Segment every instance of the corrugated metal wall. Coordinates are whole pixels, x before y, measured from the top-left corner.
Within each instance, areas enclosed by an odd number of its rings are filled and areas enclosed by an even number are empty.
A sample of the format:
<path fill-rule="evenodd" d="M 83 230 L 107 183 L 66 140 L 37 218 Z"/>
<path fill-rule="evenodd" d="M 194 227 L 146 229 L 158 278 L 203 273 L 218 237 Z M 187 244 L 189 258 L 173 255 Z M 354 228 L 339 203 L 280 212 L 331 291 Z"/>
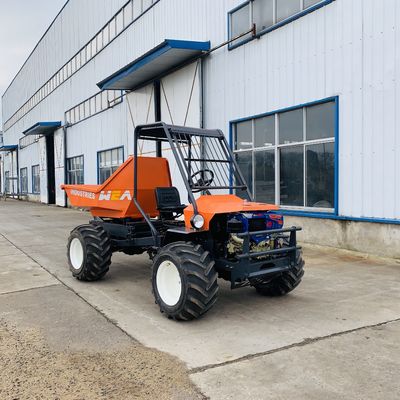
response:
<path fill-rule="evenodd" d="M 276 110 L 337 95 L 340 103 L 339 127 L 340 131 L 339 214 L 353 217 L 400 218 L 400 121 L 396 111 L 400 98 L 400 54 L 397 49 L 400 42 L 400 3 L 395 0 L 336 0 L 330 4 L 234 50 L 220 49 L 207 58 L 204 64 L 205 79 L 204 118 L 205 126 L 220 128 L 227 132 L 230 120 Z M 7 132 L 5 137 L 8 142 L 16 142 L 25 128 L 40 120 L 63 120 L 65 111 L 97 92 L 96 83 L 157 45 L 165 39 L 211 40 L 212 46 L 227 40 L 227 12 L 239 4 L 242 0 L 161 0 L 91 61 Z M 75 53 L 115 12 L 125 2 L 114 0 L 71 0 L 5 95 L 3 116 L 5 121 L 53 73 Z M 124 144 L 125 155 L 133 150 L 130 135 L 132 127 L 126 101 L 119 105 L 69 129 L 68 155 L 85 154 L 85 182 L 94 182 L 97 150 Z M 188 85 L 190 86 L 192 76 L 189 68 L 178 75 L 164 79 L 178 124 L 182 122 Z M 144 121 L 151 88 L 146 88 L 142 92 L 129 96 L 136 119 Z M 191 111 L 190 124 L 195 124 L 198 116 L 195 106 Z M 168 120 L 170 116 L 163 105 L 163 118 Z M 24 151 L 34 151 L 37 146 L 31 146 Z"/>

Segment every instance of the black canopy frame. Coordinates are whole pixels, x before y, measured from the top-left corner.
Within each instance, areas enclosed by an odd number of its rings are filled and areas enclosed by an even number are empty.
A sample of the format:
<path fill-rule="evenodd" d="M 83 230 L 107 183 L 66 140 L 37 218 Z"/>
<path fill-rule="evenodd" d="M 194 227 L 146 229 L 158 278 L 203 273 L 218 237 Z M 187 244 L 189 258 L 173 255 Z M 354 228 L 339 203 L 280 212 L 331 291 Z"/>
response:
<path fill-rule="evenodd" d="M 140 125 L 135 128 L 134 149 L 134 187 L 133 200 L 136 206 L 150 226 L 154 235 L 158 234 L 156 229 L 140 205 L 137 198 L 138 188 L 138 158 L 139 140 L 168 143 L 175 160 L 188 194 L 188 199 L 194 210 L 194 215 L 199 214 L 194 193 L 200 191 L 204 194 L 210 194 L 210 190 L 227 190 L 231 192 L 236 190 L 243 191 L 248 200 L 252 200 L 252 196 L 236 161 L 233 153 L 222 131 L 187 127 L 166 124 L 162 122 L 157 122 L 152 124 Z M 211 174 L 211 180 L 204 177 L 207 172 Z M 199 176 L 197 181 L 192 178 Z"/>

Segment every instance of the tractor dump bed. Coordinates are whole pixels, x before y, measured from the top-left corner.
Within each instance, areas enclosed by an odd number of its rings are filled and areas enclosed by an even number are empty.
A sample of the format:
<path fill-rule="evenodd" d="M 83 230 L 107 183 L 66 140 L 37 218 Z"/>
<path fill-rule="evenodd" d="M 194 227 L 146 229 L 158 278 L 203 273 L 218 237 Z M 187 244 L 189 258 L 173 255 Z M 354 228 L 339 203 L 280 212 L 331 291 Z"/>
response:
<path fill-rule="evenodd" d="M 114 174 L 101 185 L 62 185 L 61 188 L 65 190 L 72 206 L 83 208 L 88 208 L 93 216 L 109 218 L 126 218 L 143 219 L 142 215 L 136 207 L 132 200 L 133 196 L 134 174 L 134 160 L 131 155 L 118 169 Z M 169 165 L 167 159 L 163 158 L 147 157 L 138 157 L 138 199 L 144 210 L 151 217 L 156 217 L 159 213 L 156 205 L 155 188 L 160 187 L 171 187 L 171 179 Z"/>

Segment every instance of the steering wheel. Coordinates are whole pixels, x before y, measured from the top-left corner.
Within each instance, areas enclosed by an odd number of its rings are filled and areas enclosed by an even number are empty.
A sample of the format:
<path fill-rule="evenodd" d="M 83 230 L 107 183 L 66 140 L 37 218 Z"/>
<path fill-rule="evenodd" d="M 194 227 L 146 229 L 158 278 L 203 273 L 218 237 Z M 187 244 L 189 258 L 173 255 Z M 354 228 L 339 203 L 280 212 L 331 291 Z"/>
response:
<path fill-rule="evenodd" d="M 212 170 L 208 169 L 202 169 L 191 175 L 191 180 L 193 184 L 192 190 L 195 194 L 196 193 L 201 191 L 205 189 L 194 189 L 197 187 L 209 187 L 212 183 L 214 180 L 214 173 Z M 195 181 L 192 180 L 198 176 L 199 175 L 201 176 Z M 209 175 L 207 178 L 207 174 Z"/>

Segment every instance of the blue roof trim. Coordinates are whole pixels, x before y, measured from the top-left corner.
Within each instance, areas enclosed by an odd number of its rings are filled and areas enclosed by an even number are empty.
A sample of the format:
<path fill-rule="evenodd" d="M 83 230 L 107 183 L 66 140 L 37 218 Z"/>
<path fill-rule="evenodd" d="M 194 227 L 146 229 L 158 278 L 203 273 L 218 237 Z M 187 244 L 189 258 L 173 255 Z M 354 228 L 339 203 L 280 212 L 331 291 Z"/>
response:
<path fill-rule="evenodd" d="M 24 135 L 38 135 L 53 132 L 57 129 L 62 125 L 61 121 L 50 121 L 48 122 L 38 122 L 23 132 Z"/>
<path fill-rule="evenodd" d="M 4 145 L 0 147 L 0 152 L 3 151 L 3 152 L 8 151 L 13 151 L 17 149 L 18 147 L 18 145 Z"/>
<path fill-rule="evenodd" d="M 114 84 L 124 78 L 130 76 L 140 69 L 144 68 L 147 65 L 169 51 L 175 49 L 192 51 L 198 52 L 197 56 L 201 55 L 202 53 L 210 50 L 211 46 L 209 41 L 202 42 L 194 41 L 178 40 L 166 39 L 166 40 L 151 50 L 121 69 L 97 84 L 98 87 L 102 90 L 110 89 Z M 166 73 L 169 69 L 160 70 L 158 74 Z M 182 60 L 178 60 L 177 64 L 173 67 L 178 67 L 182 62 Z M 192 54 L 188 56 L 188 60 L 194 57 Z"/>

